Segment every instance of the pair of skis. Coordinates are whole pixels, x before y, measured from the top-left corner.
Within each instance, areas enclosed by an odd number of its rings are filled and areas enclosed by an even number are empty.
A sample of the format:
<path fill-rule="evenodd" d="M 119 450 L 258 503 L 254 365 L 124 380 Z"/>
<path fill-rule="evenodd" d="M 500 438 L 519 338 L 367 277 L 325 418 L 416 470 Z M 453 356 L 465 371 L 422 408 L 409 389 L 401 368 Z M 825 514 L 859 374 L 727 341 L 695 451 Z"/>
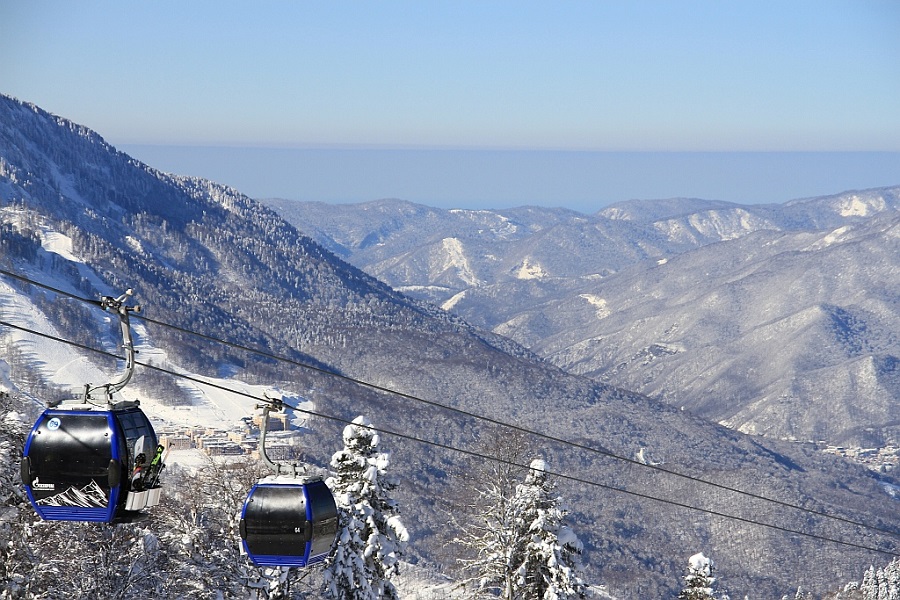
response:
<path fill-rule="evenodd" d="M 131 475 L 131 487 L 133 491 L 142 491 L 152 489 L 158 485 L 161 472 L 165 465 L 165 459 L 168 454 L 168 449 L 159 444 L 156 447 L 154 455 L 149 464 L 146 461 L 146 457 L 143 451 L 144 443 L 144 438 L 142 435 L 135 443 L 134 453 L 135 459 Z"/>

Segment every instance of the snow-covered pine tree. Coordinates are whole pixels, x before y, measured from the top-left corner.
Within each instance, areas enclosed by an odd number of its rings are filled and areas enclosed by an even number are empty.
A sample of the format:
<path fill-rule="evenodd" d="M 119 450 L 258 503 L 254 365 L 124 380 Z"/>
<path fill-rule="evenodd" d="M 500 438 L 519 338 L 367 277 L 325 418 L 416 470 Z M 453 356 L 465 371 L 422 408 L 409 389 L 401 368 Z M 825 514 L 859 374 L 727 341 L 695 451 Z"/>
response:
<path fill-rule="evenodd" d="M 463 582 L 477 592 L 495 593 L 505 600 L 559 600 L 585 597 L 586 587 L 580 576 L 580 557 L 583 547 L 574 532 L 562 523 L 567 512 L 555 490 L 555 485 L 547 476 L 544 461 L 535 459 L 531 465 L 524 484 L 519 484 L 511 497 L 504 497 L 503 486 L 493 481 L 486 482 L 482 488 L 477 490 L 482 508 L 473 521 L 462 526 L 462 536 L 454 541 L 470 550 L 471 556 L 459 560 L 470 576 Z"/>
<path fill-rule="evenodd" d="M 524 536 L 523 560 L 516 573 L 522 600 L 560 600 L 585 597 L 585 585 L 580 576 L 582 568 L 580 558 L 584 547 L 575 533 L 562 523 L 568 511 L 557 494 L 555 484 L 547 475 L 545 461 L 538 459 L 532 462 L 524 484 L 518 486 L 510 505 Z"/>
<path fill-rule="evenodd" d="M 798 586 L 797 590 L 794 597 L 794 600 L 813 600 L 812 593 L 804 590 L 802 586 Z"/>
<path fill-rule="evenodd" d="M 872 565 L 866 571 L 859 589 L 861 593 L 862 600 L 900 600 L 900 559 L 896 559 L 883 568 L 877 569 Z"/>
<path fill-rule="evenodd" d="M 326 597 L 338 600 L 398 600 L 399 594 L 390 579 L 398 573 L 399 560 L 408 541 L 408 534 L 399 517 L 397 504 L 390 494 L 398 485 L 387 472 L 390 462 L 389 454 L 379 451 L 379 436 L 366 417 L 360 416 L 343 430 L 344 449 L 333 455 L 331 465 L 334 474 L 326 482 L 335 495 L 340 520 L 338 534 L 332 554 L 326 561 L 324 571 L 324 590 Z"/>
<path fill-rule="evenodd" d="M 851 581 L 846 584 L 842 590 L 832 595 L 826 595 L 822 600 L 862 600 L 863 597 L 861 589 L 861 583 L 858 581 Z"/>
<path fill-rule="evenodd" d="M 33 567 L 30 562 L 29 538 L 33 511 L 26 507 L 27 503 L 19 474 L 19 463 L 25 438 L 25 425 L 20 414 L 15 409 L 19 407 L 8 391 L 0 391 L 0 598 L 25 596 L 24 585 L 29 578 Z M 0 368 L 5 367 L 4 361 L 0 360 Z"/>
<path fill-rule="evenodd" d="M 713 569 L 714 565 L 712 560 L 703 555 L 703 553 L 699 553 L 690 557 L 688 567 L 688 573 L 685 577 L 685 586 L 677 598 L 680 600 L 715 600 L 714 589 L 715 579 L 713 576 Z"/>
<path fill-rule="evenodd" d="M 889 596 L 889 600 L 900 600 L 900 559 L 894 559 L 890 564 L 885 567 L 885 575 Z"/>
<path fill-rule="evenodd" d="M 876 570 L 873 564 L 865 572 L 859 590 L 861 593 L 862 600 L 877 600 L 878 594 L 878 584 Z"/>

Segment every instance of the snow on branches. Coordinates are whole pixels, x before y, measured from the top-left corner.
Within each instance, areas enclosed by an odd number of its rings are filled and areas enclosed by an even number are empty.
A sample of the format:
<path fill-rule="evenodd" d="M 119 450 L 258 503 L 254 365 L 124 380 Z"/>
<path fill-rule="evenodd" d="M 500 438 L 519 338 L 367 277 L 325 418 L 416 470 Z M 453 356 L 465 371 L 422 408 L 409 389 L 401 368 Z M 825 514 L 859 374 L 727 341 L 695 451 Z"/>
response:
<path fill-rule="evenodd" d="M 554 482 L 547 476 L 544 460 L 533 460 L 524 483 L 517 486 L 511 497 L 505 497 L 501 487 L 491 482 L 478 490 L 480 508 L 470 523 L 461 526 L 462 536 L 454 541 L 468 549 L 470 556 L 459 560 L 470 576 L 465 583 L 478 591 L 497 594 L 505 600 L 561 600 L 585 597 L 586 587 L 580 576 L 582 568 L 580 560 L 583 547 L 576 534 L 563 523 L 567 510 L 556 490 Z"/>
<path fill-rule="evenodd" d="M 714 585 L 716 580 L 713 576 L 713 571 L 714 565 L 713 561 L 702 553 L 697 553 L 689 558 L 688 565 L 688 572 L 685 578 L 685 586 L 677 598 L 680 600 L 715 600 Z"/>
<path fill-rule="evenodd" d="M 326 482 L 335 495 L 340 521 L 338 535 L 332 554 L 326 561 L 324 575 L 326 595 L 330 598 L 345 600 L 398 599 L 398 593 L 390 579 L 398 573 L 399 561 L 406 547 L 409 536 L 398 515 L 399 511 L 397 504 L 390 494 L 398 485 L 387 472 L 390 462 L 390 454 L 379 451 L 379 436 L 365 417 L 359 416 L 343 430 L 344 449 L 333 455 L 331 465 L 334 474 Z"/>

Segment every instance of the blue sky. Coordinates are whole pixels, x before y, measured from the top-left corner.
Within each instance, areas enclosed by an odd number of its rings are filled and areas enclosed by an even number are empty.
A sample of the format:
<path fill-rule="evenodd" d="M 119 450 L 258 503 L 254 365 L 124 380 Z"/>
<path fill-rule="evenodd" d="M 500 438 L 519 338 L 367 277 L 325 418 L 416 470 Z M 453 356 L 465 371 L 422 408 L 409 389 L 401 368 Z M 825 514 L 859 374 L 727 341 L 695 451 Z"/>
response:
<path fill-rule="evenodd" d="M 202 148 L 263 149 L 494 150 L 634 152 L 900 152 L 900 3 L 893 1 L 809 1 L 458 2 L 306 2 L 157 1 L 0 2 L 0 91 L 91 127 L 116 146 L 192 146 L 193 159 L 160 167 L 208 177 L 216 169 Z M 900 162 L 887 163 L 899 171 L 894 181 L 873 179 L 873 185 L 900 184 Z M 285 180 L 285 189 L 303 191 Z"/>

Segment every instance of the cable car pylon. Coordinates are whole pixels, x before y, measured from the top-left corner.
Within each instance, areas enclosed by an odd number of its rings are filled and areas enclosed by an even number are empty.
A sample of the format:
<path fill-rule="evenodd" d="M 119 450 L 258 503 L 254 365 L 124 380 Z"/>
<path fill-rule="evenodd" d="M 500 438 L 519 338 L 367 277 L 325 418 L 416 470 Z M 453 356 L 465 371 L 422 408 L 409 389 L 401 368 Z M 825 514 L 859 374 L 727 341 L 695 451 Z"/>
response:
<path fill-rule="evenodd" d="M 250 491 L 243 505 L 239 527 L 242 549 L 255 565 L 269 567 L 305 567 L 323 561 L 330 552 L 338 530 L 338 513 L 333 495 L 321 477 L 306 474 L 305 467 L 273 461 L 269 458 L 265 445 L 269 416 L 272 410 L 284 410 L 282 398 L 269 398 L 267 404 L 258 405 L 262 410 L 262 420 L 260 424 L 259 447 L 260 459 L 275 473 L 260 480 Z"/>
<path fill-rule="evenodd" d="M 159 476 L 163 466 L 163 449 L 149 420 L 140 408 L 139 401 L 114 401 L 113 395 L 123 389 L 133 377 L 135 353 L 129 318 L 130 312 L 140 312 L 140 306 L 130 306 L 125 303 L 133 295 L 130 289 L 117 298 L 103 297 L 99 303 L 102 308 L 117 315 L 121 330 L 125 357 L 125 371 L 110 382 L 99 386 L 85 385 L 80 399 L 48 402 L 47 407 L 37 419 L 26 441 L 21 462 L 21 476 L 28 497 L 39 516 L 45 520 L 112 522 L 129 522 L 144 518 L 142 510 L 159 504 L 161 490 Z M 98 402 L 92 395 L 101 390 L 105 396 Z"/>

